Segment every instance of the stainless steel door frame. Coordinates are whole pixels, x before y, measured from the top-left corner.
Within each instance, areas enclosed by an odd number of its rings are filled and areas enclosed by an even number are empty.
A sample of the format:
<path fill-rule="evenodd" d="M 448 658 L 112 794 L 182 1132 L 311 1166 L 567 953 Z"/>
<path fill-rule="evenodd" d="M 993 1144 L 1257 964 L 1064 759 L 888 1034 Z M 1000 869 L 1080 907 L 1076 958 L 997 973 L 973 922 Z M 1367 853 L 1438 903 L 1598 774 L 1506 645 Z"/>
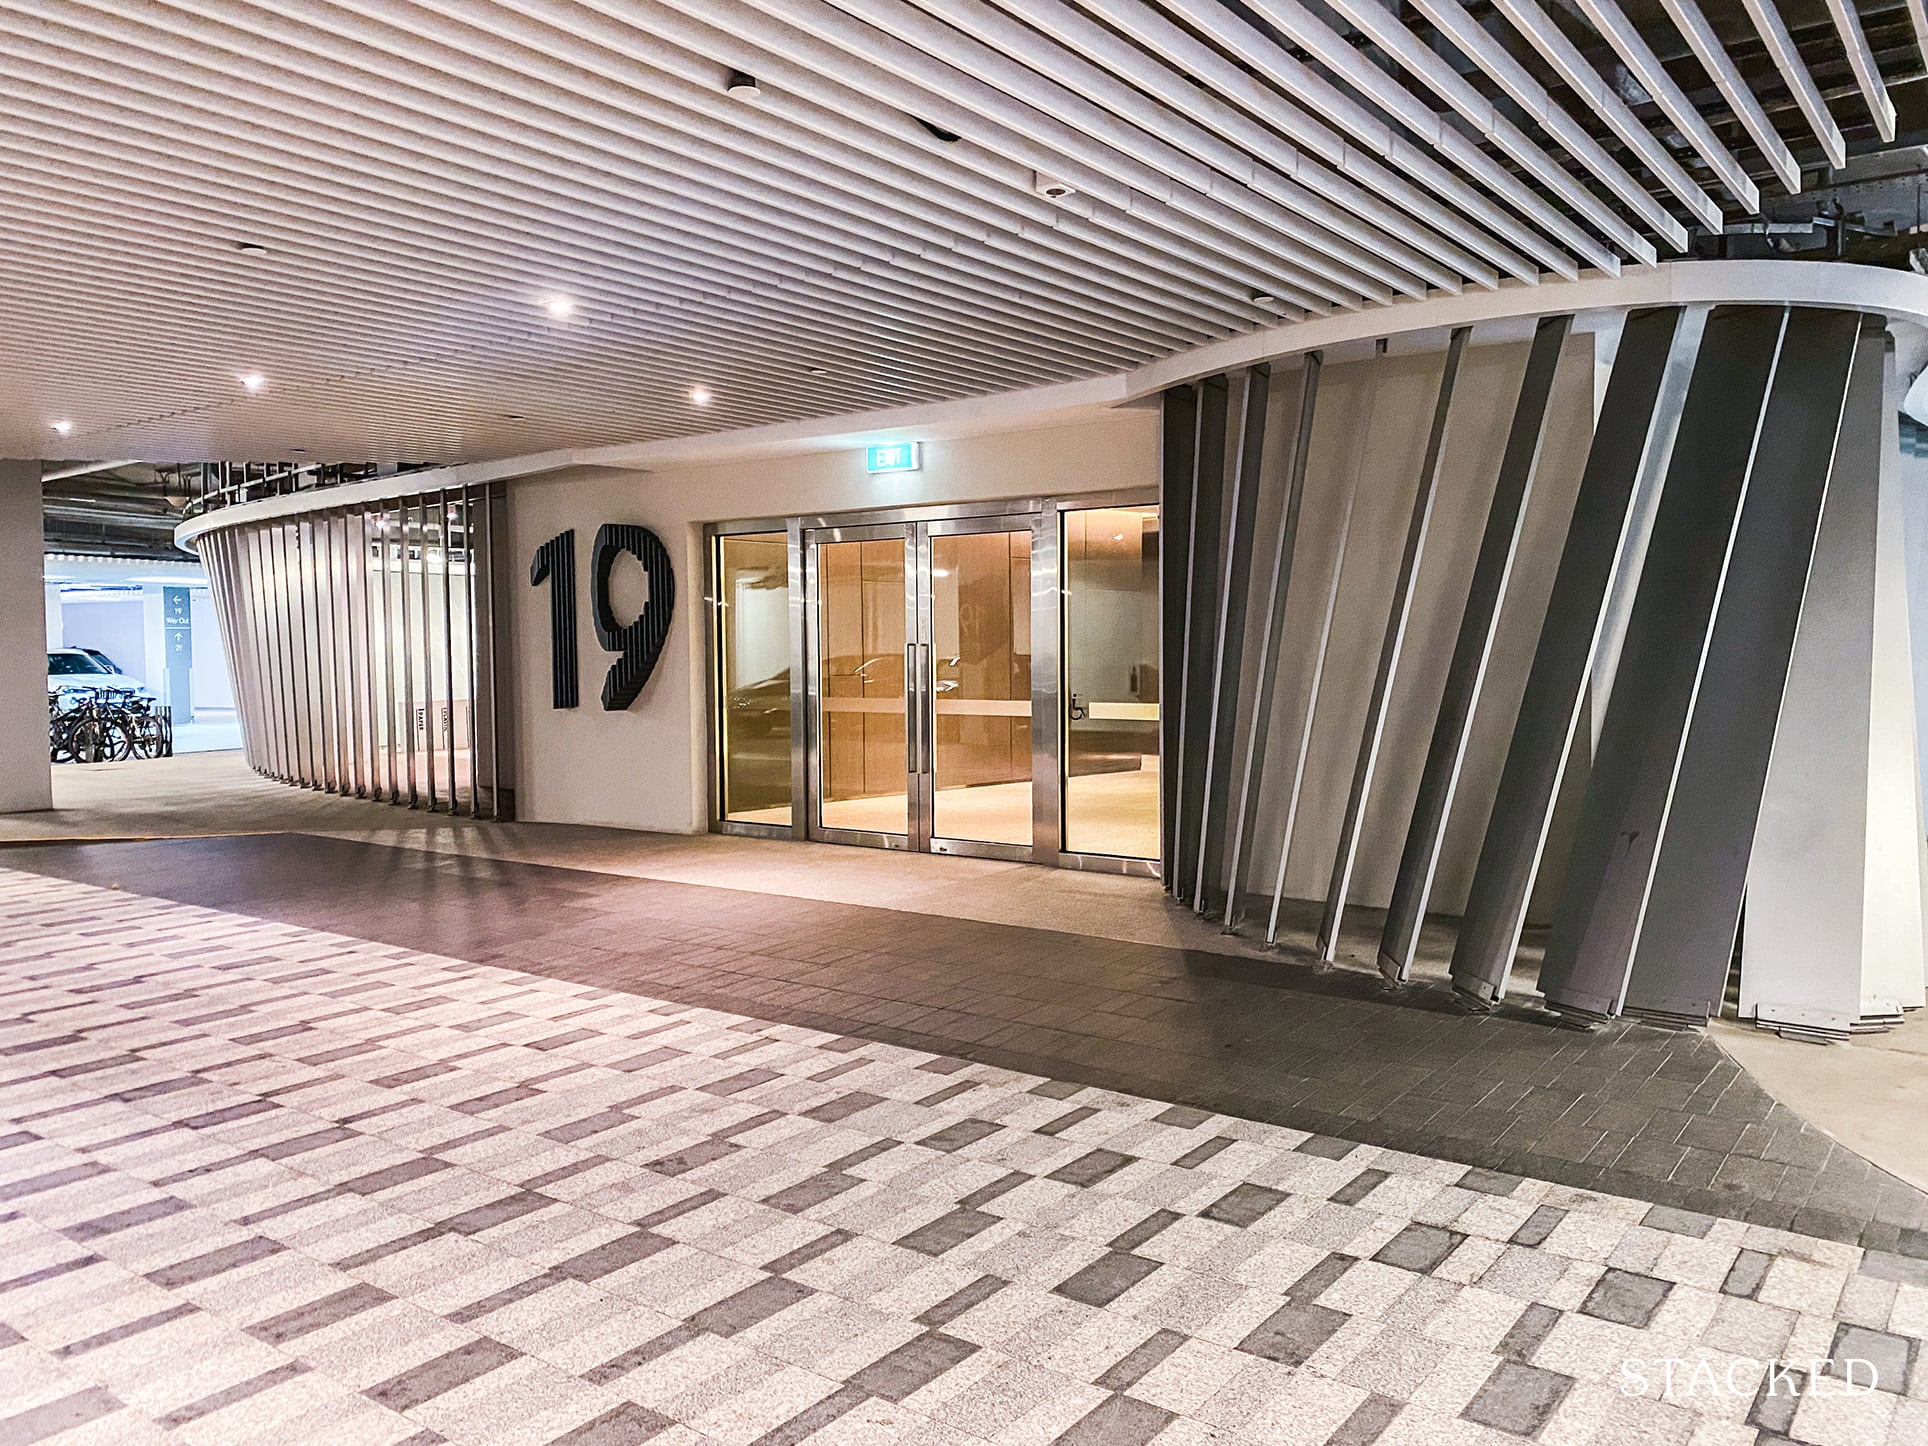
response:
<path fill-rule="evenodd" d="M 915 786 L 916 760 L 909 755 L 917 740 L 915 691 L 907 662 L 903 698 L 906 738 L 906 832 L 827 827 L 822 820 L 822 791 L 824 782 L 822 720 L 821 576 L 819 549 L 825 543 L 901 540 L 905 550 L 906 654 L 914 647 L 918 632 L 918 589 L 916 580 L 917 526 L 909 523 L 880 523 L 854 526 L 808 526 L 800 530 L 804 591 L 802 640 L 805 669 L 803 724 L 808 839 L 819 841 L 904 850 L 916 848 L 920 822 Z"/>
<path fill-rule="evenodd" d="M 1056 744 L 1049 736 L 1040 750 L 1040 734 L 1055 735 L 1043 720 L 1055 716 L 1057 689 L 1055 669 L 1040 668 L 1036 650 L 1039 639 L 1055 636 L 1056 616 L 1039 618 L 1041 597 L 1048 606 L 1055 598 L 1055 567 L 1049 580 L 1050 592 L 1041 592 L 1039 568 L 1056 515 L 1042 510 L 966 517 L 937 518 L 913 524 L 915 565 L 910 580 L 913 643 L 918 655 L 916 688 L 907 690 L 916 700 L 912 713 L 917 722 L 920 768 L 913 774 L 913 828 L 920 851 L 1027 862 L 1056 853 L 1056 808 L 1048 808 L 1049 848 L 1040 840 L 1039 799 L 1044 794 L 1057 795 L 1058 785 Z M 1025 845 L 945 837 L 934 834 L 936 791 L 936 684 L 934 660 L 934 582 L 932 542 L 935 537 L 1026 532 L 1030 539 L 1030 624 L 1034 650 L 1031 669 L 1032 797 L 1032 843 Z M 1048 671 L 1049 687 L 1040 690 Z"/>

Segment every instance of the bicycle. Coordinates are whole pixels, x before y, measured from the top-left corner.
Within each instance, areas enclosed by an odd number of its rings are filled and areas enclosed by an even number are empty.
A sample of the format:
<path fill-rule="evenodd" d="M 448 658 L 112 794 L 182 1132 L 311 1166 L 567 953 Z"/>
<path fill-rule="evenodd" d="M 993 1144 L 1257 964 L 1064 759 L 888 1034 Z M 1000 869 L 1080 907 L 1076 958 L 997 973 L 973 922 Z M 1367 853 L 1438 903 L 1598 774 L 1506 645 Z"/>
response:
<path fill-rule="evenodd" d="M 72 689 L 49 695 L 49 736 L 51 761 L 94 763 L 173 755 L 172 712 L 129 690 L 112 688 Z"/>

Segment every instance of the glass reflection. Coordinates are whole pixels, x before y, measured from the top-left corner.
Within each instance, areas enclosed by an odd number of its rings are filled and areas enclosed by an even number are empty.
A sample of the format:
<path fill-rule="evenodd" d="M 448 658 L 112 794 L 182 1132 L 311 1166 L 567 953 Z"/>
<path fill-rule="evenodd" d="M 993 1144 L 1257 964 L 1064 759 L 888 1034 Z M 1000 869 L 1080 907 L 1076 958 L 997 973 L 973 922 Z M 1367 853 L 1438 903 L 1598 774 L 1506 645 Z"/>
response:
<path fill-rule="evenodd" d="M 1154 507 L 1073 510 L 1064 514 L 1064 684 L 1066 692 L 1064 847 L 1068 851 L 1142 858 L 1156 858 L 1159 847 L 1158 509 Z"/>
<path fill-rule="evenodd" d="M 788 826 L 791 821 L 792 775 L 792 686 L 790 662 L 790 600 L 788 544 L 785 532 L 727 535 L 717 539 L 716 600 L 718 622 L 719 746 L 721 817 L 730 820 Z"/>
<path fill-rule="evenodd" d="M 818 660 L 821 773 L 820 820 L 824 827 L 902 834 L 908 831 L 905 706 L 906 550 L 902 536 L 875 540 L 821 543 L 818 548 Z"/>
<path fill-rule="evenodd" d="M 932 690 L 935 726 L 932 834 L 936 837 L 1029 846 L 1032 842 L 1031 615 L 1031 535 L 1029 530 L 932 536 L 930 609 L 933 677 L 925 682 Z"/>

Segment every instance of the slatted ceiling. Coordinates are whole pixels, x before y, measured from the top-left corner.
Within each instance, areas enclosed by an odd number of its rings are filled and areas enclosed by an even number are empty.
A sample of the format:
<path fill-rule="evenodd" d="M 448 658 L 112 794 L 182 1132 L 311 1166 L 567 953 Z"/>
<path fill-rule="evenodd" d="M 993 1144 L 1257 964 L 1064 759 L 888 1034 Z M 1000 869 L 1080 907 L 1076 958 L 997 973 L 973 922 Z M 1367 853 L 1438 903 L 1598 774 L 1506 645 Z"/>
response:
<path fill-rule="evenodd" d="M 1742 218 L 1807 165 L 1889 130 L 1890 88 L 1923 72 L 1907 3 L 1782 0 L 1338 0 L 686 0 L 0 0 L 0 350 L 17 379 L 0 398 L 0 447 L 17 454 L 140 455 L 160 460 L 283 455 L 452 462 L 578 444 L 640 440 L 977 395 L 1115 372 L 1263 324 L 1427 294 L 1637 265 L 1678 252 L 1693 228 Z M 731 69 L 757 76 L 763 98 L 749 103 L 725 92 Z M 269 389 L 249 398 L 234 379 L 244 369 L 267 373 Z M 1076 188 L 1060 203 L 1036 193 L 1039 174 Z M 541 312 L 552 294 L 577 303 L 566 323 Z"/>

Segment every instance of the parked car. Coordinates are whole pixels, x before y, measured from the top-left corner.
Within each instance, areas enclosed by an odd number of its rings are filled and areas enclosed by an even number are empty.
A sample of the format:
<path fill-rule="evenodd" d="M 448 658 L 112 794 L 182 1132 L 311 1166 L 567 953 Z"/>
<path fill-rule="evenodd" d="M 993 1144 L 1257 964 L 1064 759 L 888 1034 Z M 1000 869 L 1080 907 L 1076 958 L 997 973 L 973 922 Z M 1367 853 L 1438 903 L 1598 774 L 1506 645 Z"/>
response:
<path fill-rule="evenodd" d="M 67 648 L 47 651 L 47 682 L 49 695 L 84 689 L 112 689 L 131 692 L 153 701 L 155 694 L 136 680 L 106 665 L 87 649 Z"/>
<path fill-rule="evenodd" d="M 110 672 L 128 677 L 126 671 L 117 664 L 109 656 L 99 649 L 82 647 L 79 651 L 84 652 Z"/>

